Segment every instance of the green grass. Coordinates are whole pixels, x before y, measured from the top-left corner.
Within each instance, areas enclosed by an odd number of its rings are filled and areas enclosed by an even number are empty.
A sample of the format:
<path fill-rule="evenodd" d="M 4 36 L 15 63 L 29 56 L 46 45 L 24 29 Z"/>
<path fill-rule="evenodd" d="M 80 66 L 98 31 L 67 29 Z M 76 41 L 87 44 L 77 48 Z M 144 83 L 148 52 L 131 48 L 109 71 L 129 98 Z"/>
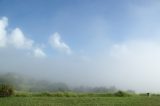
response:
<path fill-rule="evenodd" d="M 133 97 L 10 97 L 0 98 L 0 106 L 160 106 L 160 97 L 157 96 L 151 97 L 135 96 L 131 96 Z"/>

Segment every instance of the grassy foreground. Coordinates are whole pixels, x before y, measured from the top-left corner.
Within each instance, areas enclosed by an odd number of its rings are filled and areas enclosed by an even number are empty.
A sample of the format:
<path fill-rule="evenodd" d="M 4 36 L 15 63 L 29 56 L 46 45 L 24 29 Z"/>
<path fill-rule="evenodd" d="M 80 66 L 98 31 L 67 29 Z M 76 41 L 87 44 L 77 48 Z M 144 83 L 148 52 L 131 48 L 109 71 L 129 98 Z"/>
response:
<path fill-rule="evenodd" d="M 160 106 L 160 97 L 156 96 L 158 97 L 144 97 L 139 96 L 137 97 L 10 97 L 0 98 L 0 106 Z"/>

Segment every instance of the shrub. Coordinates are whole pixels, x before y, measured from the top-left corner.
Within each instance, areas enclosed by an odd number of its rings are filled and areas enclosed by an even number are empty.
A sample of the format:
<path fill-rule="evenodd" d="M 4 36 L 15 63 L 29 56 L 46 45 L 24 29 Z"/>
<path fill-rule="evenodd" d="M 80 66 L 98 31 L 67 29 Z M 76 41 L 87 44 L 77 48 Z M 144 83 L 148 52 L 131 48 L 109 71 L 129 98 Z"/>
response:
<path fill-rule="evenodd" d="M 138 94 L 141 96 L 150 96 L 150 93 L 140 93 L 142 94 Z M 156 95 L 158 95 L 157 93 Z"/>
<path fill-rule="evenodd" d="M 5 97 L 10 96 L 14 94 L 14 90 L 12 86 L 4 84 L 0 84 L 0 97 Z"/>
<path fill-rule="evenodd" d="M 120 97 L 131 96 L 127 93 L 122 91 L 116 91 L 118 92 L 114 93 L 115 96 Z"/>
<path fill-rule="evenodd" d="M 48 92 L 36 92 L 38 93 L 33 92 L 35 93 L 30 94 L 30 96 L 39 97 L 52 97 L 53 96 L 52 93 Z"/>

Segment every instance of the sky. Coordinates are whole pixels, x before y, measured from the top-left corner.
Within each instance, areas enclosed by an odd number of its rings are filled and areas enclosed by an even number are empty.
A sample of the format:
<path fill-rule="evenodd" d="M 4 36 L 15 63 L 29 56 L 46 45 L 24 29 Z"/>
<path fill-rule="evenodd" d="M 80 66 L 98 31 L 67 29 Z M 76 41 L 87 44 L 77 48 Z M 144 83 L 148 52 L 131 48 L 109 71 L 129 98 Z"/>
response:
<path fill-rule="evenodd" d="M 26 0 L 0 0 L 0 70 L 3 72 L 14 72 L 21 73 L 38 78 L 44 78 L 58 82 L 64 82 L 72 86 L 82 86 L 80 85 L 89 86 L 114 86 L 123 90 L 131 89 L 140 92 L 160 92 L 160 84 L 159 86 L 160 78 L 160 32 L 159 30 L 160 26 L 160 0 Z"/>

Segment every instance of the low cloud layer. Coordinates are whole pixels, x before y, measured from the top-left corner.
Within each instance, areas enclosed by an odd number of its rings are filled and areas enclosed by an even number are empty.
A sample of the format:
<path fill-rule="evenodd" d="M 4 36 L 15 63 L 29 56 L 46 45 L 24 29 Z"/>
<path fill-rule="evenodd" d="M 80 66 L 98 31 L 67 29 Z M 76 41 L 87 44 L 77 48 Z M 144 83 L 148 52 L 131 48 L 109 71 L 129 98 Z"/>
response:
<path fill-rule="evenodd" d="M 123 85 L 124 88 L 130 87 L 128 88 L 134 88 L 135 90 L 143 92 L 152 91 L 157 92 L 160 87 L 158 84 L 159 80 L 160 81 L 159 77 L 160 69 L 159 62 L 160 64 L 160 43 L 155 41 L 149 40 L 129 40 L 129 41 L 118 44 L 113 45 L 110 54 L 111 60 L 109 60 L 111 65 L 114 64 L 114 66 L 109 68 L 109 69 L 114 71 L 115 73 L 115 79 L 116 77 L 120 80 L 116 82 L 118 86 L 119 81 L 120 83 L 121 81 L 121 86 Z"/>

